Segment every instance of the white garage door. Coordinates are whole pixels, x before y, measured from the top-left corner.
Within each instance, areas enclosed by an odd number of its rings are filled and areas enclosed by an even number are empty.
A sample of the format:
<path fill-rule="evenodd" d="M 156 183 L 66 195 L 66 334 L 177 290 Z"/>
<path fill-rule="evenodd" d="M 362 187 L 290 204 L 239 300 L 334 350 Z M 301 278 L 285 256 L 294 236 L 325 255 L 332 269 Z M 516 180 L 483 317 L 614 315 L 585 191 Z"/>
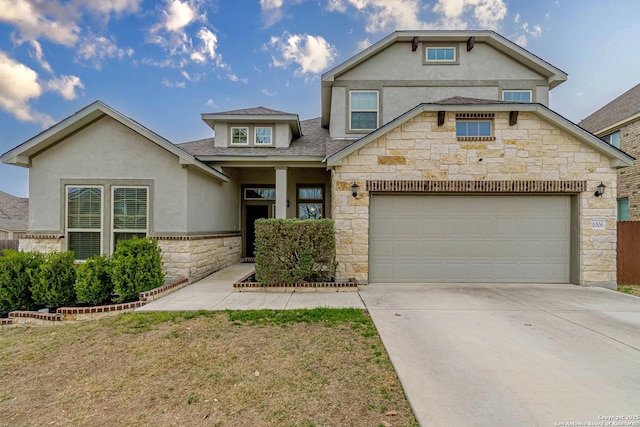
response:
<path fill-rule="evenodd" d="M 373 283 L 388 282 L 400 283 L 407 282 L 490 282 L 539 283 L 570 283 L 570 196 L 426 196 L 404 195 L 373 195 L 370 205 L 369 281 Z"/>

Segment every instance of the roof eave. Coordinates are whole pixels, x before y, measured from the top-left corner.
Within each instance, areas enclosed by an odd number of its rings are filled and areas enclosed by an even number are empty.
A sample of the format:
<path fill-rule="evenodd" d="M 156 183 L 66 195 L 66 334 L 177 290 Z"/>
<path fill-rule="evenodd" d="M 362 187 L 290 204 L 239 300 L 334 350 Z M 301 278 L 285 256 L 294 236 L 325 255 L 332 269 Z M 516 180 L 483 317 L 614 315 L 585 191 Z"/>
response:
<path fill-rule="evenodd" d="M 301 137 L 302 133 L 299 116 L 295 114 L 251 114 L 243 115 L 227 114 L 203 113 L 200 118 L 213 129 L 214 129 L 215 122 L 239 123 L 261 123 L 284 122 L 288 123 L 295 137 Z"/>

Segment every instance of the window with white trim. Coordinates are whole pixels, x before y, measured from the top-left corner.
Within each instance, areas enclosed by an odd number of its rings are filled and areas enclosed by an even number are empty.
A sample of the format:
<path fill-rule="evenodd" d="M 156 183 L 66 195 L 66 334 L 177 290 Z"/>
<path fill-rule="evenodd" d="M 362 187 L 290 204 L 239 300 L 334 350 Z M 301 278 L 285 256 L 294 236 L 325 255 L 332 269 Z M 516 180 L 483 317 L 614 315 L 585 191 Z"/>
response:
<path fill-rule="evenodd" d="M 611 145 L 619 149 L 621 148 L 620 131 L 617 131 L 610 134 L 603 136 L 601 139 Z"/>
<path fill-rule="evenodd" d="M 231 127 L 231 145 L 248 145 L 249 141 L 248 140 L 249 131 L 248 127 Z"/>
<path fill-rule="evenodd" d="M 67 249 L 74 252 L 75 259 L 80 260 L 84 260 L 94 255 L 101 253 L 101 249 L 103 222 L 103 188 L 99 186 L 66 186 L 66 217 Z"/>
<path fill-rule="evenodd" d="M 254 145 L 272 145 L 272 127 L 256 127 L 254 131 Z"/>
<path fill-rule="evenodd" d="M 113 204 L 112 227 L 113 234 L 112 247 L 114 251 L 118 241 L 130 239 L 134 236 L 144 239 L 148 234 L 148 187 L 113 187 L 112 204 Z"/>
<path fill-rule="evenodd" d="M 502 101 L 513 102 L 532 103 L 532 90 L 502 90 Z"/>
<path fill-rule="evenodd" d="M 444 63 L 449 62 L 456 62 L 456 47 L 441 47 L 437 46 L 433 47 L 429 46 L 431 47 L 426 47 L 425 58 L 426 62 L 440 62 Z"/>
<path fill-rule="evenodd" d="M 378 91 L 370 91 L 358 90 L 358 91 L 349 91 L 350 118 L 349 116 L 351 130 L 362 131 L 370 131 L 378 128 L 379 102 L 379 96 Z"/>
<path fill-rule="evenodd" d="M 492 122 L 489 120 L 456 120 L 456 137 L 492 137 L 491 126 Z"/>

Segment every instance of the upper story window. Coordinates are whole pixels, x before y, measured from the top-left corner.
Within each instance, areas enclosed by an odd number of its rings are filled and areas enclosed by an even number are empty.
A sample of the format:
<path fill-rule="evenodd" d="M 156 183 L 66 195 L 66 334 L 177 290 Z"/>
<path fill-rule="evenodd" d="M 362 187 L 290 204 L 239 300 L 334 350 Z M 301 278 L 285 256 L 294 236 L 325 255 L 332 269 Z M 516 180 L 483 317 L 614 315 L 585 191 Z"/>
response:
<path fill-rule="evenodd" d="M 504 90 L 502 93 L 502 99 L 503 101 L 528 103 L 532 102 L 532 90 Z"/>
<path fill-rule="evenodd" d="M 249 131 L 248 127 L 231 127 L 231 145 L 248 145 L 248 139 Z"/>
<path fill-rule="evenodd" d="M 601 139 L 611 145 L 619 149 L 621 148 L 620 137 L 620 131 L 617 131 L 610 134 L 603 136 Z"/>
<path fill-rule="evenodd" d="M 378 125 L 379 105 L 379 96 L 378 91 L 350 91 L 350 129 L 358 131 L 369 131 L 377 129 Z"/>
<path fill-rule="evenodd" d="M 493 135 L 493 123 L 494 113 L 458 113 L 456 116 L 456 137 L 460 140 L 492 140 L 496 138 Z"/>
<path fill-rule="evenodd" d="M 447 65 L 459 64 L 459 58 L 457 45 L 444 46 L 442 45 L 426 45 L 423 50 L 423 65 L 436 65 L 440 64 Z"/>
<path fill-rule="evenodd" d="M 426 60 L 429 62 L 435 62 L 433 61 L 442 62 L 452 62 L 456 61 L 456 51 L 454 47 L 426 47 Z"/>
<path fill-rule="evenodd" d="M 272 127 L 256 127 L 254 133 L 254 145 L 272 145 Z"/>

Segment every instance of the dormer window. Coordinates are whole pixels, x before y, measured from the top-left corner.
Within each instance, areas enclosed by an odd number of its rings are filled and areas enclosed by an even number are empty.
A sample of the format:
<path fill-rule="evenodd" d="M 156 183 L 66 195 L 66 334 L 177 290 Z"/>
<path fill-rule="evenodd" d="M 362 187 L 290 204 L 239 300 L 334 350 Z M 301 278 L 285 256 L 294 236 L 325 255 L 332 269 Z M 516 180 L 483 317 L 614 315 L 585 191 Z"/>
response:
<path fill-rule="evenodd" d="M 356 131 L 371 131 L 378 128 L 378 124 L 379 98 L 378 91 L 372 91 L 358 90 L 358 91 L 349 91 L 350 99 L 350 129 Z"/>
<path fill-rule="evenodd" d="M 248 145 L 248 138 L 249 132 L 248 127 L 231 127 L 231 145 Z"/>
<path fill-rule="evenodd" d="M 272 145 L 272 127 L 255 127 L 254 144 L 256 145 Z"/>

